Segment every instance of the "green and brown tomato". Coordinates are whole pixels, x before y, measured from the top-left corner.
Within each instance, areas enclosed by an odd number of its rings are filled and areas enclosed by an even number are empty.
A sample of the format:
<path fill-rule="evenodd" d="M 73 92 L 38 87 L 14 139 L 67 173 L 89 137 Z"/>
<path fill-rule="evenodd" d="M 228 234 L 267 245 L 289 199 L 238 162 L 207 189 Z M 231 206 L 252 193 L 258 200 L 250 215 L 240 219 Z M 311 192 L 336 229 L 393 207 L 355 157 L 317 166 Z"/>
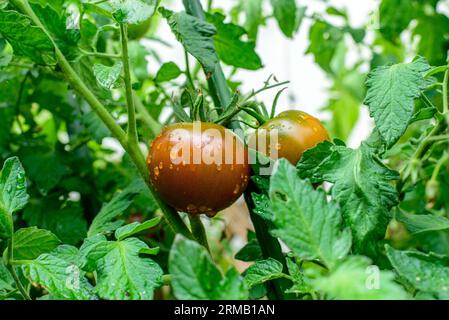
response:
<path fill-rule="evenodd" d="M 244 192 L 248 184 L 250 176 L 250 170 L 248 152 L 246 147 L 239 137 L 225 127 L 211 123 L 195 122 L 193 123 L 181 123 L 170 125 L 164 128 L 161 134 L 152 142 L 150 151 L 147 158 L 147 164 L 149 171 L 151 183 L 162 199 L 179 211 L 186 212 L 190 214 L 204 214 L 211 216 L 233 204 Z"/>
<path fill-rule="evenodd" d="M 254 133 L 250 135 L 248 141 L 249 145 L 258 151 L 263 153 L 275 159 L 281 158 L 285 158 L 295 165 L 300 159 L 302 155 L 305 151 L 314 147 L 318 144 L 326 140 L 330 139 L 327 131 L 321 122 L 316 118 L 302 111 L 290 110 L 281 113 L 275 117 L 269 120 L 257 129 Z M 278 141 L 271 141 L 274 137 Z"/>

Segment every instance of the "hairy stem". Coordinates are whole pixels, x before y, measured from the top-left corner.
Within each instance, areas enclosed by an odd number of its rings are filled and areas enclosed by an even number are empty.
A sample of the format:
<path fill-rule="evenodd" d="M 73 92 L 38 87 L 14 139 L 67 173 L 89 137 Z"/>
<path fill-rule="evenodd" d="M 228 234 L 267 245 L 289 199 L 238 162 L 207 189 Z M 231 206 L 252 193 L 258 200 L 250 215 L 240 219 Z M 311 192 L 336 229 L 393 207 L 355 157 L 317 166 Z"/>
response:
<path fill-rule="evenodd" d="M 121 22 L 120 26 L 120 30 L 122 50 L 122 59 L 124 70 L 124 77 L 126 96 L 128 115 L 128 124 L 127 137 L 129 145 L 138 145 L 138 139 L 136 123 L 135 111 L 134 98 L 131 80 L 131 76 L 129 58 L 128 48 L 128 44 L 127 25 Z"/>
<path fill-rule="evenodd" d="M 202 223 L 199 215 L 189 215 L 190 225 L 191 223 L 191 229 L 194 236 L 200 244 L 204 246 L 209 252 L 210 250 L 208 243 L 207 236 L 207 235 L 204 227 Z"/>
<path fill-rule="evenodd" d="M 443 87 L 443 114 L 447 114 L 449 111 L 449 105 L 448 98 L 449 100 L 448 93 L 449 75 L 449 68 L 445 71 L 443 83 L 442 85 Z"/>
<path fill-rule="evenodd" d="M 11 238 L 9 241 L 5 262 L 5 265 L 11 274 L 18 289 L 25 300 L 31 300 L 31 299 L 27 291 L 23 286 L 17 274 L 14 266 L 11 262 L 13 261 L 13 256 L 14 236 L 13 232 L 15 231 L 11 230 Z M 12 222 L 11 220 L 11 224 L 12 226 Z"/>

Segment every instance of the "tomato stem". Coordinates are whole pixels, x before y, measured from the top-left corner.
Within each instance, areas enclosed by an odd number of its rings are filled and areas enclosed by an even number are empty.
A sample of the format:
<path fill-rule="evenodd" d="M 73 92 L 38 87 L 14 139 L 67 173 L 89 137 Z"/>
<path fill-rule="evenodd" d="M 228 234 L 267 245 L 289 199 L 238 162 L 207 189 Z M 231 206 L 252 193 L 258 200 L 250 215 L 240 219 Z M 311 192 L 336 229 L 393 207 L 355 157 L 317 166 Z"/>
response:
<path fill-rule="evenodd" d="M 136 145 L 138 142 L 138 137 L 136 124 L 135 111 L 134 97 L 133 92 L 131 81 L 131 76 L 129 59 L 128 46 L 127 24 L 123 23 L 120 23 L 120 33 L 122 49 L 122 59 L 124 71 L 124 77 L 126 96 L 128 115 L 128 120 L 127 139 L 128 144 L 132 145 Z"/>
<path fill-rule="evenodd" d="M 192 232 L 196 240 L 210 252 L 209 243 L 208 245 L 207 235 L 204 226 L 201 221 L 200 215 L 196 215 L 190 214 L 189 219 L 191 227 Z"/>

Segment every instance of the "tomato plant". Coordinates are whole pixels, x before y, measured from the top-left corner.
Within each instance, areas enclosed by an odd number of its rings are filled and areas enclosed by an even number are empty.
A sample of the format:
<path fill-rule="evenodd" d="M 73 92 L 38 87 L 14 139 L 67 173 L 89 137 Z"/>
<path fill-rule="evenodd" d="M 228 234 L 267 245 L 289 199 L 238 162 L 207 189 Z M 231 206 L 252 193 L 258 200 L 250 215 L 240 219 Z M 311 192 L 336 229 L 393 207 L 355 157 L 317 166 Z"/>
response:
<path fill-rule="evenodd" d="M 167 0 L 54 0 L 0 0 L 0 300 L 94 300 L 209 299 L 220 300 L 273 299 L 304 300 L 361 299 L 448 299 L 449 277 L 449 93 L 449 21 L 445 0 L 382 0 L 365 20 L 356 25 L 348 8 L 334 6 L 334 1 L 309 2 L 292 0 L 241 0 L 229 1 Z M 275 54 L 286 49 L 267 37 L 267 29 L 290 42 L 308 35 L 305 61 L 327 78 L 325 83 L 307 73 L 307 82 L 319 85 L 324 97 L 320 111 L 310 112 L 302 97 L 309 87 L 278 80 L 275 74 L 263 79 L 274 70 L 261 52 L 268 41 Z M 287 66 L 292 75 L 303 73 L 296 58 Z M 181 60 L 168 61 L 168 50 Z M 293 105 L 301 105 L 308 113 L 294 109 Z M 281 100 L 286 89 L 290 99 Z M 270 113 L 267 99 L 273 100 Z"/>

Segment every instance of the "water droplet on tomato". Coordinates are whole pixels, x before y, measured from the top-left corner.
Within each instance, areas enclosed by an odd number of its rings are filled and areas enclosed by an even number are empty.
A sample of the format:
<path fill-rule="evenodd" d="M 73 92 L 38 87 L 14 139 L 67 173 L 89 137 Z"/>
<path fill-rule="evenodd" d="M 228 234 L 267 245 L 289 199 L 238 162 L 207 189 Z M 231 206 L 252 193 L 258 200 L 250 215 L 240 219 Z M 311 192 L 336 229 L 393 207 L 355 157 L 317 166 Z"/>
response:
<path fill-rule="evenodd" d="M 238 185 L 236 185 L 234 189 L 233 194 L 238 194 L 240 190 L 240 186 Z"/>
<path fill-rule="evenodd" d="M 163 168 L 163 162 L 160 162 L 158 167 L 159 167 L 160 170 L 164 169 Z"/>

